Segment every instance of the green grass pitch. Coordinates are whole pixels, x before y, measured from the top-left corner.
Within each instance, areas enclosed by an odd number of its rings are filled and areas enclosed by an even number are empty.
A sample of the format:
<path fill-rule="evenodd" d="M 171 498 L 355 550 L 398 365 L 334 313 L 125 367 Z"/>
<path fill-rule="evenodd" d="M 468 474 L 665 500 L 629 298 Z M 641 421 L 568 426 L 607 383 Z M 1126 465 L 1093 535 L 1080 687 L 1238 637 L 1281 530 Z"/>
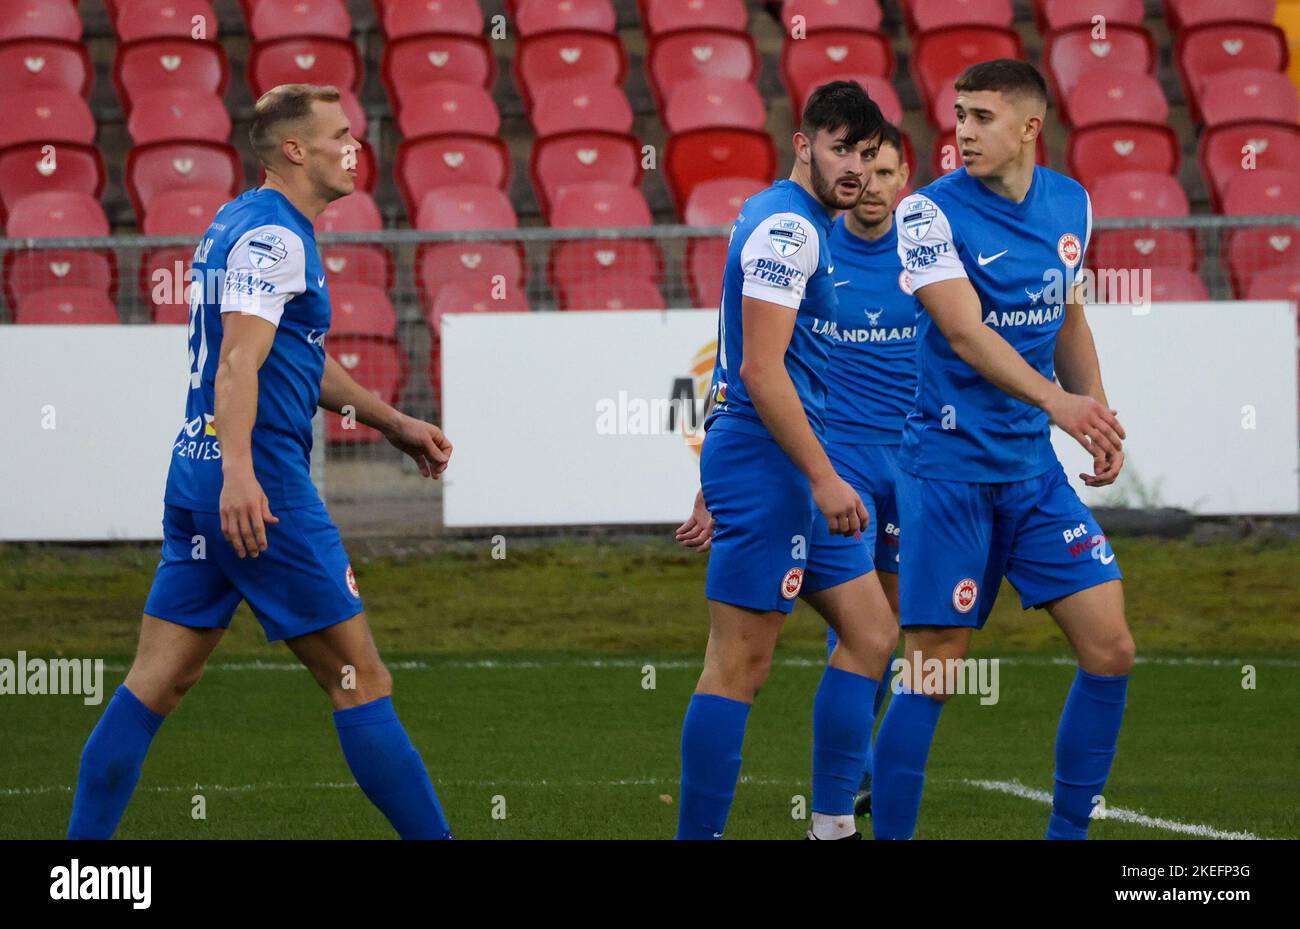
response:
<path fill-rule="evenodd" d="M 501 561 L 490 558 L 490 543 L 450 545 L 433 558 L 354 560 L 381 651 L 394 672 L 396 707 L 434 778 L 458 838 L 663 838 L 676 826 L 679 723 L 699 669 L 708 618 L 702 596 L 703 560 L 653 540 L 519 543 Z M 1209 544 L 1116 538 L 1139 653 L 1117 759 L 1106 793 L 1107 818 L 1092 825 L 1095 838 L 1173 838 L 1232 833 L 1271 838 L 1300 836 L 1300 738 L 1293 727 L 1300 696 L 1300 624 L 1296 620 L 1300 544 Z M 118 834 L 122 838 L 384 838 L 393 832 L 355 786 L 338 747 L 326 699 L 281 646 L 268 646 L 243 607 L 207 674 L 158 734 Z M 919 838 L 1032 838 L 1041 836 L 1047 817 L 1056 723 L 1073 671 L 1061 637 L 1044 613 L 1020 611 L 1009 588 L 976 645 L 977 655 L 1002 657 L 999 703 L 983 707 L 975 696 L 955 697 L 944 712 L 930 760 Z M 0 655 L 104 657 L 106 695 L 123 678 L 156 554 L 149 546 L 96 551 L 0 546 Z M 823 655 L 816 615 L 801 605 L 789 624 L 771 676 L 750 718 L 742 777 L 727 832 L 732 838 L 799 838 L 807 824 L 792 815 L 809 792 L 811 705 Z M 102 710 L 73 696 L 0 696 L 0 838 L 60 837 L 65 829 L 81 746 Z M 1255 667 L 1255 688 L 1242 688 L 1245 665 Z M 194 797 L 203 796 L 205 819 L 193 818 Z"/>

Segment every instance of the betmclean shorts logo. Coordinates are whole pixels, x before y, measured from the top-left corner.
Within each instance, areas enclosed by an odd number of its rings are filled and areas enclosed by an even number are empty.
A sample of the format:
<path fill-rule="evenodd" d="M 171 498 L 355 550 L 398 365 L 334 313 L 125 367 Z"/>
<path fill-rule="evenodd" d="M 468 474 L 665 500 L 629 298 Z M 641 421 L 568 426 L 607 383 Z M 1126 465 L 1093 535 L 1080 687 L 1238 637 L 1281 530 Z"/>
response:
<path fill-rule="evenodd" d="M 804 226 L 796 220 L 779 220 L 772 225 L 768 233 L 770 243 L 773 250 L 779 257 L 789 258 L 797 253 L 807 240 L 807 232 Z"/>
<path fill-rule="evenodd" d="M 799 270 L 769 259 L 760 258 L 746 276 L 750 280 L 771 286 L 782 287 L 790 287 L 794 282 L 803 280 L 805 274 Z"/>
<path fill-rule="evenodd" d="M 905 267 L 909 271 L 917 271 L 928 267 L 936 263 L 940 256 L 949 253 L 950 245 L 947 241 L 933 245 L 919 245 L 906 250 L 904 258 Z"/>
<path fill-rule="evenodd" d="M 1000 313 L 996 311 L 990 311 L 983 320 L 986 325 L 999 328 L 1028 325 L 1041 325 L 1061 320 L 1064 310 L 1063 306 L 1058 305 L 1031 310 L 1005 311 Z"/>
<path fill-rule="evenodd" d="M 56 658 L 52 659 L 28 658 L 26 651 L 19 651 L 16 659 L 0 658 L 0 695 L 82 695 L 84 705 L 98 705 L 102 702 L 103 688 L 103 659 Z"/>
<path fill-rule="evenodd" d="M 81 865 L 78 858 L 72 858 L 69 866 L 56 866 L 50 872 L 51 879 L 50 898 L 54 900 L 130 900 L 134 909 L 148 909 L 151 904 L 151 866 L 137 866 Z"/>
<path fill-rule="evenodd" d="M 288 252 L 281 237 L 273 233 L 267 232 L 261 232 L 256 235 L 248 242 L 247 247 L 250 262 L 254 268 L 264 271 L 272 268 L 287 256 Z"/>

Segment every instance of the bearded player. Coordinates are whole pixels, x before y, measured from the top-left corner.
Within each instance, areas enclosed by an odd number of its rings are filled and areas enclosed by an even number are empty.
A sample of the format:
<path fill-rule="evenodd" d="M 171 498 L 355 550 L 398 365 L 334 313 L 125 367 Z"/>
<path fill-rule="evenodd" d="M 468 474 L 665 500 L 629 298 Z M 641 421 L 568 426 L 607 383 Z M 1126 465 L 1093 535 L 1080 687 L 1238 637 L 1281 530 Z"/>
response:
<path fill-rule="evenodd" d="M 732 229 L 724 274 L 714 379 L 701 456 L 701 488 L 693 517 L 712 521 L 713 530 L 706 585 L 711 625 L 703 670 L 683 721 L 681 797 L 677 838 L 721 838 L 741 767 L 741 750 L 750 707 L 767 676 L 781 626 L 801 594 L 839 636 L 813 703 L 812 839 L 859 839 L 853 816 L 854 795 L 868 760 L 875 696 L 898 633 L 865 546 L 852 543 L 816 556 L 809 542 L 819 513 L 831 533 L 851 537 L 867 525 L 867 512 L 857 492 L 837 474 L 823 447 L 824 374 L 835 333 L 834 263 L 828 243 L 834 212 L 857 203 L 884 124 L 878 108 L 857 83 L 838 81 L 819 87 L 810 98 L 794 138 L 795 163 L 790 177 L 747 199 Z"/>
<path fill-rule="evenodd" d="M 1085 839 L 1093 804 L 1102 792 L 1114 758 L 1135 649 L 1127 624 L 1120 572 L 1101 527 L 1072 489 L 1049 441 L 1053 422 L 1092 453 L 1094 473 L 1079 475 L 1087 486 L 1110 485 L 1122 469 L 1124 432 L 1106 397 L 1092 336 L 1075 285 L 1092 228 L 1091 201 L 1081 184 L 1034 163 L 1048 97 L 1042 75 L 1024 62 L 1003 59 L 972 65 L 956 81 L 957 142 L 964 166 L 905 199 L 896 210 L 899 255 L 925 311 L 918 322 L 918 393 L 903 429 L 898 487 L 901 523 L 900 600 L 905 659 L 911 662 L 904 692 L 893 695 L 876 739 L 873 822 L 876 838 L 904 839 L 914 835 L 931 741 L 948 693 L 920 675 L 927 662 L 964 659 L 974 631 L 985 624 L 1004 576 L 1016 588 L 1023 608 L 1045 608 L 1065 634 L 1079 662 L 1057 731 L 1054 797 L 1047 838 Z"/>
<path fill-rule="evenodd" d="M 185 423 L 174 445 L 166 488 L 162 555 L 144 611 L 135 661 L 89 737 L 82 754 L 68 838 L 111 838 L 131 797 L 153 735 L 199 677 L 240 601 L 247 601 L 271 641 L 284 640 L 331 699 L 339 741 L 357 783 L 403 838 L 450 838 L 449 828 L 425 767 L 392 707 L 392 679 L 376 651 L 348 556 L 309 475 L 312 421 L 317 406 L 340 413 L 347 409 L 416 461 L 423 476 L 438 479 L 453 449 L 438 427 L 401 414 L 356 383 L 324 349 L 331 313 L 325 270 L 314 239 L 313 222 L 329 203 L 354 191 L 357 147 L 335 88 L 282 84 L 259 98 L 249 137 L 266 173 L 266 183 L 221 206 L 193 256 L 190 293 L 190 376 Z"/>

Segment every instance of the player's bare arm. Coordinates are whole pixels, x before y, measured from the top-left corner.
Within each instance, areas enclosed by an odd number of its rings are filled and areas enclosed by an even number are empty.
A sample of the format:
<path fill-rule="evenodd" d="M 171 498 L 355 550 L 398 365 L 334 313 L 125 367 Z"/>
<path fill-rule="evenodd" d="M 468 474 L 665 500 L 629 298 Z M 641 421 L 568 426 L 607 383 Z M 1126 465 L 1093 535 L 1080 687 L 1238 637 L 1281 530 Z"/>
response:
<path fill-rule="evenodd" d="M 339 414 L 349 407 L 358 421 L 381 432 L 390 443 L 414 460 L 423 476 L 438 479 L 448 465 L 453 446 L 439 427 L 402 413 L 380 399 L 356 382 L 334 358 L 327 356 L 321 383 L 319 406 Z"/>
<path fill-rule="evenodd" d="M 983 323 L 980 299 L 966 278 L 956 278 L 925 285 L 917 290 L 916 294 L 957 355 L 998 388 L 1018 399 L 1043 409 L 1053 421 L 1096 457 L 1099 452 L 1108 455 L 1121 455 L 1124 431 L 1113 410 L 1092 397 L 1068 392 L 1033 369 L 1010 344 L 995 331 Z"/>
<path fill-rule="evenodd" d="M 275 326 L 262 318 L 251 314 L 231 313 L 222 316 L 223 330 L 221 349 L 214 385 L 214 421 L 218 426 L 221 441 L 223 482 L 219 505 L 222 532 L 240 558 L 255 557 L 267 548 L 265 526 L 279 521 L 270 511 L 268 500 L 254 473 L 251 446 L 251 435 L 257 412 L 258 396 L 258 372 L 268 356 L 277 331 Z"/>
<path fill-rule="evenodd" d="M 1063 389 L 1069 393 L 1093 398 L 1106 409 L 1110 409 L 1102 382 L 1099 360 L 1084 308 L 1075 290 L 1072 301 L 1066 304 L 1064 318 L 1058 334 L 1054 356 L 1056 375 Z M 1088 486 L 1106 486 L 1116 480 L 1124 462 L 1124 452 L 1094 454 L 1094 473 L 1078 475 Z"/>
<path fill-rule="evenodd" d="M 788 308 L 751 297 L 742 300 L 743 358 L 740 375 L 761 419 L 781 448 L 809 479 L 816 504 L 825 516 L 832 532 L 849 536 L 867 526 L 867 511 L 853 488 L 838 475 L 813 431 L 796 390 L 785 367 L 785 356 L 796 319 L 796 313 Z"/>

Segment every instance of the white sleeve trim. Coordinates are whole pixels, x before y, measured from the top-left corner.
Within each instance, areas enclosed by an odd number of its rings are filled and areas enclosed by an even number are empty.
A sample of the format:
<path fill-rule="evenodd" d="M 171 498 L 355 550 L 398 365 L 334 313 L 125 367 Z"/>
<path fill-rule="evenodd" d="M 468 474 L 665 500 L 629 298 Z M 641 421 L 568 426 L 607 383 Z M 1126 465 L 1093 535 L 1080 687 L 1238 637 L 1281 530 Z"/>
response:
<path fill-rule="evenodd" d="M 246 232 L 229 251 L 222 288 L 221 313 L 233 312 L 260 317 L 278 327 L 286 302 L 306 291 L 305 268 L 305 249 L 301 238 L 296 232 L 280 225 L 264 224 Z"/>
<path fill-rule="evenodd" d="M 820 240 L 817 231 L 810 219 L 793 211 L 774 213 L 757 223 L 746 239 L 741 251 L 742 295 L 766 301 L 797 310 L 803 300 L 808 281 L 818 268 L 820 257 Z"/>
<path fill-rule="evenodd" d="M 1093 210 L 1090 195 L 1085 188 L 1086 212 L 1086 229 L 1084 243 L 1083 253 L 1086 253 L 1090 241 L 1093 224 Z"/>
<path fill-rule="evenodd" d="M 903 200 L 896 210 L 897 244 L 898 255 L 909 277 L 914 292 L 927 285 L 947 280 L 968 277 L 966 270 L 958 254 L 949 221 L 941 208 L 926 196 L 913 194 Z"/>

